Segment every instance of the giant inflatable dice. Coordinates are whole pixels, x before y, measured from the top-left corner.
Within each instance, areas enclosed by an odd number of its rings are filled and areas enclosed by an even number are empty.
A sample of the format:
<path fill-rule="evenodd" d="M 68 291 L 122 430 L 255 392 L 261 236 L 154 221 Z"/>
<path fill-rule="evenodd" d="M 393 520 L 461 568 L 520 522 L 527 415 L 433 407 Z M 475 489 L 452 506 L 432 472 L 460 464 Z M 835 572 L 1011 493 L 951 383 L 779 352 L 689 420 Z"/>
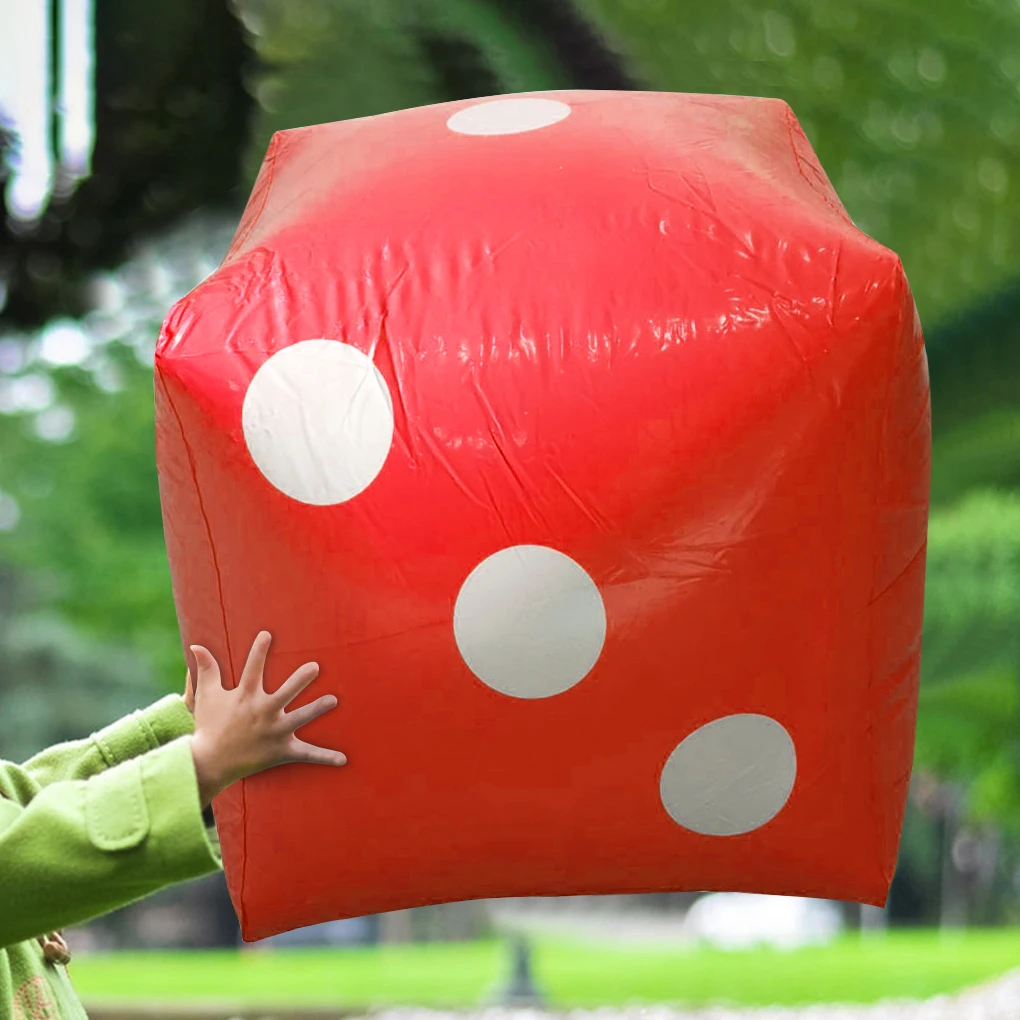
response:
<path fill-rule="evenodd" d="M 474 100 L 276 134 L 223 266 L 169 312 L 156 355 L 157 445 L 166 535 L 183 642 L 207 644 L 232 685 L 260 628 L 275 636 L 265 684 L 272 691 L 302 662 L 318 661 L 322 675 L 294 705 L 334 692 L 340 706 L 302 729 L 302 738 L 347 752 L 346 768 L 285 764 L 233 786 L 215 802 L 229 886 L 247 940 L 330 919 L 466 898 L 727 889 L 883 902 L 893 873 L 912 758 L 920 645 L 930 443 L 926 359 L 913 301 L 898 257 L 854 228 L 787 105 L 774 100 L 650 93 L 562 92 Z"/>

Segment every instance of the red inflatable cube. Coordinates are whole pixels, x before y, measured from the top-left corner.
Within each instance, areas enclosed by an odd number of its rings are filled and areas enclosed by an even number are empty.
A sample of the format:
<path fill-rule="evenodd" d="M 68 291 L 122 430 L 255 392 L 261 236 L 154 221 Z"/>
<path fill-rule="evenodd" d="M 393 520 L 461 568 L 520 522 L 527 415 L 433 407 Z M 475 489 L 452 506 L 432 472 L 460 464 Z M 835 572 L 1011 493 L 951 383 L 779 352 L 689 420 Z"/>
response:
<path fill-rule="evenodd" d="M 920 646 L 930 443 L 926 360 L 913 301 L 898 258 L 853 227 L 787 105 L 774 100 L 644 93 L 563 92 L 476 100 L 276 134 L 232 247 L 220 269 L 170 311 L 157 351 L 157 445 L 167 542 L 183 640 L 209 646 L 232 685 L 258 630 L 274 634 L 267 689 L 312 659 L 322 674 L 300 701 L 335 692 L 341 705 L 301 731 L 302 738 L 347 752 L 346 768 L 286 764 L 234 785 L 215 802 L 229 886 L 247 940 L 330 919 L 477 897 L 728 889 L 883 902 L 894 868 L 912 756 Z"/>

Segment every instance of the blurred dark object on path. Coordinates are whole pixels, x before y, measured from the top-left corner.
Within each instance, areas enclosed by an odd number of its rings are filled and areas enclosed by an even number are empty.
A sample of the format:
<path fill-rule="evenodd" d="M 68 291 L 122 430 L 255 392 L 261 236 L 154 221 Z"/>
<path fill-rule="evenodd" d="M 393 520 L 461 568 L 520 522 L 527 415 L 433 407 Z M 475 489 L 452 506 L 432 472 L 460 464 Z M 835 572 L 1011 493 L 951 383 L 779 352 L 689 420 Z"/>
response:
<path fill-rule="evenodd" d="M 532 972 L 531 946 L 526 937 L 517 936 L 509 940 L 507 947 L 509 951 L 509 975 L 505 984 L 498 990 L 494 999 L 494 1004 L 507 1008 L 524 1009 L 542 1008 L 545 1004 L 545 997 L 536 985 Z"/>

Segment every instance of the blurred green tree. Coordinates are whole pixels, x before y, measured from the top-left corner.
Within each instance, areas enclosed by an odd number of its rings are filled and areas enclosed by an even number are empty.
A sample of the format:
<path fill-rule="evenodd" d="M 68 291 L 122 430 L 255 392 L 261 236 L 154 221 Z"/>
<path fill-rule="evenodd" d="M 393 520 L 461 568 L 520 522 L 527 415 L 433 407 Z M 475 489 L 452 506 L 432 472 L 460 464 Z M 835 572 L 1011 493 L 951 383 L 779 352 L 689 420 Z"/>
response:
<path fill-rule="evenodd" d="M 935 512 L 930 520 L 921 698 L 916 756 L 919 763 L 943 777 L 967 783 L 972 817 L 1008 824 L 1020 834 L 1020 492 L 975 491 L 949 509 Z"/>
<path fill-rule="evenodd" d="M 42 748 L 65 740 L 78 739 L 141 707 L 162 693 L 155 683 L 147 661 L 118 644 L 102 643 L 84 637 L 64 620 L 52 613 L 36 614 L 21 614 L 4 627 L 0 658 L 4 684 L 0 685 L 0 757 L 21 762 Z"/>
<path fill-rule="evenodd" d="M 49 438 L 39 434 L 40 414 L 0 417 L 3 487 L 17 502 L 20 521 L 3 542 L 4 561 L 34 577 L 38 601 L 56 606 L 81 630 L 105 642 L 135 649 L 157 676 L 181 684 L 183 676 L 164 547 L 153 450 L 154 438 L 150 370 L 119 345 L 111 345 L 106 355 L 117 364 L 123 386 L 111 394 L 94 385 L 79 368 L 64 368 L 44 376 L 37 370 L 27 378 L 50 378 L 60 399 L 42 413 L 42 428 L 63 411 L 74 416 L 74 436 Z"/>
<path fill-rule="evenodd" d="M 982 301 L 966 306 L 946 319 L 928 338 L 935 440 L 933 449 L 932 500 L 938 506 L 949 504 L 973 488 L 991 487 L 1020 489 L 1020 297 L 1020 284 L 1014 283 Z"/>
<path fill-rule="evenodd" d="M 1017 243 L 1020 239 L 1019 190 L 1010 178 L 1020 154 L 1020 115 L 1017 104 L 1020 63 L 1013 42 L 1020 34 L 1020 8 L 1010 0 L 929 0 L 791 0 L 765 5 L 739 0 L 694 6 L 682 0 L 577 0 L 577 4 L 624 55 L 635 74 L 655 88 L 686 92 L 720 92 L 781 98 L 793 107 L 850 214 L 863 230 L 901 254 L 924 322 L 933 325 L 981 295 L 995 291 L 1015 275 Z"/>

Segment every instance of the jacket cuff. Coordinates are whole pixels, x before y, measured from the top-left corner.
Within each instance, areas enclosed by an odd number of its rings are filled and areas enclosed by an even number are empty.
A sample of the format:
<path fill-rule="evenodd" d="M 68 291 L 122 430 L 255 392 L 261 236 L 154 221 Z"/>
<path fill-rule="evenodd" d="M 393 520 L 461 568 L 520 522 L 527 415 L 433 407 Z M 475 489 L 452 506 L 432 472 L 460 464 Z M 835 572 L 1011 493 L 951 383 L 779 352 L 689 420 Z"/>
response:
<path fill-rule="evenodd" d="M 206 826 L 201 807 L 190 736 L 182 736 L 140 758 L 141 773 L 150 820 L 150 840 L 166 857 L 164 864 L 168 881 L 174 882 L 197 878 L 222 868 L 222 857 L 216 829 Z"/>
<path fill-rule="evenodd" d="M 172 694 L 166 696 L 144 710 L 136 711 L 95 733 L 93 738 L 108 766 L 114 766 L 159 747 L 194 730 L 193 718 L 180 695 Z"/>
<path fill-rule="evenodd" d="M 181 696 L 177 694 L 169 694 L 142 711 L 141 716 L 151 729 L 159 747 L 180 737 L 194 733 L 194 718 Z"/>

